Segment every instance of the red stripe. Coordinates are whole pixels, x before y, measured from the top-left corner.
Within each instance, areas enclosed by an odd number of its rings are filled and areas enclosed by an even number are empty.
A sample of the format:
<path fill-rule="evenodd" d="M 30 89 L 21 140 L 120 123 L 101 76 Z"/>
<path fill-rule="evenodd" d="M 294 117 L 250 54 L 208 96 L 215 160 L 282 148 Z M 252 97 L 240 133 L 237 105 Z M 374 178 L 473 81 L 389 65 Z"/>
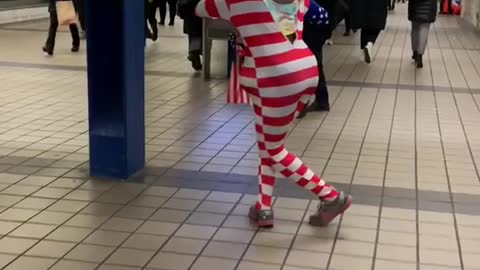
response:
<path fill-rule="evenodd" d="M 290 124 L 290 123 L 293 119 L 294 113 L 292 112 L 291 114 L 284 117 L 271 117 L 263 116 L 263 123 L 267 125 L 274 126 L 284 126 Z"/>
<path fill-rule="evenodd" d="M 215 18 L 220 18 L 220 14 L 216 6 L 215 0 L 205 0 L 205 9 L 209 15 L 210 17 Z"/>
<path fill-rule="evenodd" d="M 242 67 L 240 71 L 240 75 L 243 77 L 252 78 L 256 78 L 256 72 L 255 68 Z"/>
<path fill-rule="evenodd" d="M 258 79 L 258 84 L 259 88 L 276 87 L 291 85 L 301 82 L 308 79 L 314 78 L 318 76 L 318 66 L 314 66 L 309 68 L 283 75 L 265 78 Z"/>
<path fill-rule="evenodd" d="M 267 97 L 262 97 L 262 105 L 267 107 L 278 108 L 279 108 L 287 106 L 298 103 L 300 98 L 303 93 L 299 93 L 294 95 L 281 97 L 282 98 L 274 97 L 275 98 Z"/>
<path fill-rule="evenodd" d="M 252 13 L 241 14 L 235 15 L 230 18 L 231 23 L 237 28 L 244 26 L 259 24 L 271 23 L 272 22 L 272 18 L 270 13 L 268 12 L 250 12 Z"/>
<path fill-rule="evenodd" d="M 307 48 L 305 49 L 296 49 L 287 51 L 283 53 L 260 57 L 255 58 L 255 66 L 258 67 L 267 67 L 274 66 L 294 61 L 313 56 L 312 52 Z"/>
<path fill-rule="evenodd" d="M 284 42 L 287 42 L 286 38 L 279 32 L 275 32 L 275 33 L 264 34 L 246 37 L 244 39 L 246 44 L 250 47 L 254 47 L 267 45 L 276 44 Z M 271 22 L 271 18 L 270 20 L 267 22 Z"/>

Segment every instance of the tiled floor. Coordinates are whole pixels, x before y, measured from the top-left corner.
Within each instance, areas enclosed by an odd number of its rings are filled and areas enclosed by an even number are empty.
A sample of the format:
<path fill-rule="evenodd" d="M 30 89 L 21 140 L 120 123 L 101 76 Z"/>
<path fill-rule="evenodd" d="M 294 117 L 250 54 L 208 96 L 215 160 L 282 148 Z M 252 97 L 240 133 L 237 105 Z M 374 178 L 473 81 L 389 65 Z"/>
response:
<path fill-rule="evenodd" d="M 333 109 L 328 113 L 313 113 L 296 123 L 288 141 L 289 148 L 336 186 L 353 192 L 355 204 L 348 213 L 327 228 L 311 228 L 305 221 L 317 205 L 309 195 L 286 181 L 278 181 L 275 204 L 276 226 L 271 230 L 257 230 L 245 215 L 256 196 L 256 154 L 251 113 L 249 107 L 225 105 L 224 57 L 216 57 L 213 66 L 216 79 L 206 83 L 192 72 L 185 59 L 186 42 L 181 33 L 181 25 L 162 29 L 160 40 L 146 48 L 147 169 L 127 182 L 100 181 L 88 178 L 88 153 L 85 54 L 71 55 L 68 51 L 68 33 L 60 33 L 55 58 L 46 58 L 38 51 L 45 37 L 46 21 L 0 26 L 0 219 L 0 269 L 102 270 L 173 269 L 306 270 L 311 269 L 352 270 L 405 270 L 480 269 L 480 177 L 480 35 L 471 31 L 454 18 L 439 18 L 432 31 L 424 70 L 416 70 L 410 61 L 409 30 L 403 4 L 390 18 L 388 28 L 379 39 L 374 63 L 369 66 L 361 62 L 357 36 L 343 38 L 340 31 L 335 36 L 336 45 L 326 48 L 325 63 Z M 216 55 L 225 54 L 225 44 L 215 43 Z"/>

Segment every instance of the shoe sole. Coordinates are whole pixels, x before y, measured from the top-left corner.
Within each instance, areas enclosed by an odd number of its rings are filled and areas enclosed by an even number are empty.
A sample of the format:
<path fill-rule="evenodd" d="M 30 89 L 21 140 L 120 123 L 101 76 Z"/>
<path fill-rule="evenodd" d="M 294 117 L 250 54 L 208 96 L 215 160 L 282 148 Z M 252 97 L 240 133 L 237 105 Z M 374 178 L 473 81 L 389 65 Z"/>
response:
<path fill-rule="evenodd" d="M 364 54 L 365 62 L 369 64 L 371 63 L 371 58 L 370 53 L 367 48 L 364 48 Z"/>
<path fill-rule="evenodd" d="M 272 228 L 274 225 L 274 221 L 273 219 L 267 220 L 259 220 L 256 211 L 252 209 L 250 209 L 249 214 L 249 218 L 256 222 L 258 227 L 263 228 Z"/>
<path fill-rule="evenodd" d="M 350 195 L 347 201 L 344 205 L 338 212 L 333 215 L 330 216 L 327 214 L 320 217 L 318 216 L 310 217 L 309 222 L 310 225 L 315 226 L 322 227 L 326 226 L 334 219 L 339 215 L 343 214 L 351 205 L 353 200 L 351 196 Z"/>

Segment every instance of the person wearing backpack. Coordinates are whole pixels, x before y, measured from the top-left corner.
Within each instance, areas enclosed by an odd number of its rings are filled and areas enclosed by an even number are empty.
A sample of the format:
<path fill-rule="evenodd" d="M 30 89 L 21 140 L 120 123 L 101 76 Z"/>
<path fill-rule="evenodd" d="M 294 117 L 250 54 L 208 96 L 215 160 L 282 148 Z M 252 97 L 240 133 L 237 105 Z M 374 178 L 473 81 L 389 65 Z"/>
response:
<path fill-rule="evenodd" d="M 410 0 L 408 4 L 408 18 L 411 22 L 412 26 L 411 31 L 411 42 L 413 54 L 411 59 L 415 60 L 417 68 L 423 68 L 423 55 L 424 55 L 428 40 L 428 36 L 431 23 L 435 22 L 436 18 L 437 10 L 437 0 Z"/>

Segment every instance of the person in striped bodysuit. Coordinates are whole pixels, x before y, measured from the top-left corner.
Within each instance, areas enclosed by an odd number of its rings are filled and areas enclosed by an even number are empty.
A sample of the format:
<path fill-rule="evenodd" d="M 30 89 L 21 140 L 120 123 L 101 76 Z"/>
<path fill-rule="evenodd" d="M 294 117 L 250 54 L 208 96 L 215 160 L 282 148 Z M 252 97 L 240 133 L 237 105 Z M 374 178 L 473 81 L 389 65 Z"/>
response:
<path fill-rule="evenodd" d="M 199 17 L 220 18 L 230 21 L 239 34 L 245 46 L 243 52 L 245 56 L 240 71 L 240 84 L 250 96 L 255 114 L 255 126 L 260 159 L 259 172 L 259 194 L 257 202 L 250 210 L 249 216 L 257 222 L 260 227 L 273 227 L 272 197 L 276 172 L 294 181 L 300 186 L 313 192 L 320 200 L 318 211 L 310 217 L 310 225 L 325 226 L 338 215 L 344 212 L 351 204 L 353 198 L 345 193 L 337 191 L 309 169 L 300 159 L 286 150 L 284 145 L 289 130 L 297 114 L 309 103 L 313 102 L 318 78 L 318 69 L 316 59 L 302 39 L 303 19 L 309 5 L 309 0 L 201 0 L 196 7 L 195 12 Z"/>

